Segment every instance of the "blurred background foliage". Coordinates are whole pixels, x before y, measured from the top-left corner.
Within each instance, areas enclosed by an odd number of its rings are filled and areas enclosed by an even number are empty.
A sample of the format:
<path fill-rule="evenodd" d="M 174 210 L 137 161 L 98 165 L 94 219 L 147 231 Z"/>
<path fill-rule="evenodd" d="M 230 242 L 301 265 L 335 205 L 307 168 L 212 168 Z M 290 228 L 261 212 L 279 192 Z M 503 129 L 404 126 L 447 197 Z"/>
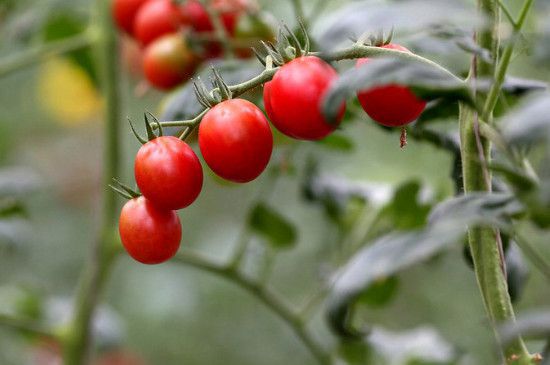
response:
<path fill-rule="evenodd" d="M 280 136 L 268 173 L 249 185 L 225 184 L 208 173 L 202 195 L 193 206 L 181 212 L 184 234 L 181 250 L 192 250 L 222 263 L 231 255 L 239 239 L 251 237 L 245 271 L 257 274 L 271 259 L 273 288 L 297 308 L 303 305 L 349 256 L 365 243 L 393 229 L 408 230 L 424 226 L 432 205 L 455 194 L 453 174 L 454 155 L 412 136 L 406 149 L 399 149 L 399 134 L 376 126 L 360 110 L 357 101 L 350 101 L 342 129 L 321 143 L 303 142 L 296 144 Z M 66 321 L 79 274 L 95 236 L 100 213 L 103 134 L 101 117 L 102 97 L 98 90 L 92 50 L 85 48 L 39 62 L 23 70 L 3 76 L 0 80 L 0 313 L 60 325 Z M 100 351 L 116 358 L 116 350 L 133 354 L 132 364 L 174 365 L 251 364 L 316 364 L 292 331 L 257 299 L 231 283 L 206 272 L 172 262 L 154 267 L 139 265 L 124 255 L 115 266 L 95 327 Z M 486 318 L 474 276 L 460 244 L 426 262 L 376 282 L 363 294 L 354 309 L 358 318 L 373 327 L 370 342 L 382 364 L 495 364 L 494 338 Z M 311 27 L 314 42 L 323 49 L 335 49 L 363 31 L 395 26 L 395 40 L 427 58 L 434 59 L 460 75 L 469 67 L 468 30 L 475 20 L 473 1 L 303 1 L 306 14 L 319 13 Z M 32 47 L 86 31 L 90 16 L 90 0 L 1 0 L 0 5 L 0 61 Z M 139 51 L 126 39 L 120 39 L 123 115 L 139 122 L 146 109 L 166 119 L 190 117 L 198 106 L 185 87 L 169 94 L 143 89 L 139 73 Z M 550 14 L 550 1 L 538 1 L 510 71 L 515 76 L 550 81 L 550 28 L 545 21 Z M 56 353 L 55 345 L 0 326 L 0 365 L 51 364 L 37 360 Z M 518 312 L 549 305 L 550 289 L 547 278 L 519 256 L 516 249 L 515 304 Z M 339 342 L 329 333 L 323 305 L 313 312 L 313 333 L 322 344 L 339 347 L 342 355 L 349 363 L 361 363 L 367 349 L 351 341 Z M 240 82 L 261 70 L 257 61 L 239 61 L 238 65 L 226 62 L 220 65 L 228 82 Z M 526 223 L 520 231 L 543 256 L 550 257 L 549 233 Z M 132 181 L 133 157 L 139 145 L 124 124 L 123 181 Z M 292 26 L 296 24 L 291 2 L 261 0 L 261 7 Z M 430 128 L 450 136 L 456 135 L 456 119 L 439 114 Z M 435 18 L 442 24 L 452 22 L 448 32 L 432 24 Z M 510 0 L 505 2 L 516 11 L 521 2 Z M 342 61 L 338 66 L 342 71 L 352 64 Z M 246 95 L 257 102 L 259 93 Z M 535 157 L 545 154 L 535 149 L 532 153 Z"/>

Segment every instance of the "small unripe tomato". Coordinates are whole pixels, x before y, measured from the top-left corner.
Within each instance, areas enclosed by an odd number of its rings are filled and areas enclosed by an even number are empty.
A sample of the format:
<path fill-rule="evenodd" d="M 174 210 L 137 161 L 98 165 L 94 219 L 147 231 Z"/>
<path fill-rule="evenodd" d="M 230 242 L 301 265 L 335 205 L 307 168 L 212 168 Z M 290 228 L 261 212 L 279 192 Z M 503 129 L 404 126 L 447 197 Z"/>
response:
<path fill-rule="evenodd" d="M 140 148 L 135 158 L 134 169 L 136 182 L 142 194 L 155 205 L 163 209 L 177 210 L 188 206 L 196 200 L 202 188 L 203 180 L 202 168 L 198 158 L 191 148 L 184 141 L 172 136 L 162 136 L 149 141 Z"/>
<path fill-rule="evenodd" d="M 129 255 L 137 261 L 146 264 L 157 264 L 168 260 L 174 256 L 179 248 L 182 234 L 182 230 L 180 220 L 175 211 L 160 209 L 142 196 L 128 201 L 122 209 L 119 220 L 119 232 L 122 243 Z"/>
<path fill-rule="evenodd" d="M 217 175 L 227 180 L 242 183 L 251 181 L 260 175 L 266 167 L 271 156 L 273 145 L 273 136 L 268 122 L 259 108 L 249 101 L 242 99 L 231 99 L 219 103 L 206 113 L 199 127 L 199 144 L 201 152 L 207 164 Z"/>
<path fill-rule="evenodd" d="M 134 22 L 133 31 L 135 37 L 142 45 L 146 45 L 166 34 L 177 32 L 179 28 L 183 25 L 183 20 L 178 6 L 171 0 L 150 0 L 140 8 L 136 15 Z"/>
<path fill-rule="evenodd" d="M 306 56 L 297 58 L 282 66 L 275 74 L 272 80 L 264 85 L 264 103 L 267 114 L 274 126 L 285 135 L 298 139 L 309 140 L 320 140 L 335 130 L 341 121 L 345 110 L 345 106 L 343 102 L 334 124 L 329 124 L 323 115 L 321 109 L 322 101 L 331 84 L 337 77 L 336 71 L 329 65 L 318 57 L 312 56 Z"/>
<path fill-rule="evenodd" d="M 357 94 L 360 103 L 365 112 L 376 122 L 382 125 L 390 127 L 397 127 L 405 125 L 412 122 L 418 118 L 426 106 L 426 102 L 420 99 L 407 87 L 399 85 L 391 84 L 389 85 L 377 86 L 367 90 L 362 90 Z M 411 53 L 408 49 L 402 46 L 395 44 L 388 44 L 381 47 Z M 363 58 L 356 61 L 356 67 L 368 62 L 369 58 Z"/>
<path fill-rule="evenodd" d="M 133 26 L 135 17 L 140 7 L 144 4 L 150 0 L 114 0 L 112 4 L 112 9 L 113 17 L 118 27 L 122 30 L 129 34 L 133 34 Z"/>
<path fill-rule="evenodd" d="M 199 62 L 198 58 L 188 46 L 183 34 L 176 33 L 164 36 L 154 41 L 145 49 L 143 59 L 143 71 L 146 78 L 151 85 L 162 90 L 168 90 L 189 79 L 193 74 Z"/>

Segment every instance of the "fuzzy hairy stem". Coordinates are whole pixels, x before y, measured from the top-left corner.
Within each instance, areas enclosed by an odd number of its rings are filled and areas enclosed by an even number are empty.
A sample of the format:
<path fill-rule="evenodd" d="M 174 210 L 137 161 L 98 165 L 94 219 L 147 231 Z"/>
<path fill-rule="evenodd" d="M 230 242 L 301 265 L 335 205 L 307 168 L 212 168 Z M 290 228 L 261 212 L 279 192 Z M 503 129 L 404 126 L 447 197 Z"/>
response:
<path fill-rule="evenodd" d="M 497 0 L 478 0 L 479 11 L 489 20 L 489 25 L 479 30 L 476 34 L 476 40 L 480 46 L 493 52 L 492 62 L 488 63 L 474 57 L 471 67 L 470 76 L 475 85 L 476 78 L 495 78 L 492 88 L 488 94 L 477 93 L 476 97 L 480 105 L 484 105 L 483 115 L 480 115 L 465 105 L 461 105 L 459 118 L 460 124 L 461 148 L 464 187 L 465 193 L 491 190 L 491 176 L 487 168 L 487 164 L 490 159 L 490 142 L 478 132 L 480 123 L 491 122 L 494 108 L 510 61 L 511 49 L 507 49 L 501 61 L 499 57 L 499 5 Z M 468 233 L 469 243 L 474 265 L 475 273 L 482 296 L 486 311 L 494 327 L 499 323 L 514 320 L 514 313 L 507 287 L 503 258 L 498 231 L 490 228 L 471 228 Z M 533 364 L 533 362 L 520 336 L 503 349 L 507 364 Z"/>

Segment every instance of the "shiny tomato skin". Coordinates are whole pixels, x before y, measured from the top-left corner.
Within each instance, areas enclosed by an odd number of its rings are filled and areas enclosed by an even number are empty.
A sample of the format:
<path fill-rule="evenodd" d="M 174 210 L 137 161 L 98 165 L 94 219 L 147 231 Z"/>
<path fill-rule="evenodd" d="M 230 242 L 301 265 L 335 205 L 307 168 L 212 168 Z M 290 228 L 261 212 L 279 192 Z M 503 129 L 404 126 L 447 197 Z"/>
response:
<path fill-rule="evenodd" d="M 122 30 L 131 35 L 133 31 L 133 26 L 136 15 L 141 6 L 145 4 L 148 0 L 114 0 L 112 4 L 112 11 L 114 19 L 118 27 Z"/>
<path fill-rule="evenodd" d="M 329 124 L 322 114 L 321 105 L 324 96 L 331 84 L 337 77 L 336 71 L 329 65 L 318 57 L 312 56 L 306 56 L 297 58 L 282 66 L 275 74 L 272 80 L 264 85 L 264 103 L 268 117 L 276 128 L 285 135 L 298 139 L 307 140 L 320 140 L 335 130 L 341 121 L 345 110 L 344 102 L 334 124 Z"/>
<path fill-rule="evenodd" d="M 128 201 L 122 209 L 119 220 L 119 232 L 122 243 L 129 255 L 137 261 L 146 264 L 158 264 L 168 260 L 174 256 L 179 248 L 182 235 L 182 230 L 180 220 L 175 211 L 160 209 L 142 196 Z"/>
<path fill-rule="evenodd" d="M 227 180 L 240 183 L 252 181 L 264 171 L 270 159 L 273 147 L 273 136 L 268 122 L 261 110 L 249 101 L 242 99 L 230 99 L 216 105 L 205 115 L 199 127 L 199 144 L 201 152 L 207 164 L 217 175 Z"/>
<path fill-rule="evenodd" d="M 426 102 L 418 98 L 408 87 L 392 84 L 388 85 L 380 86 L 358 92 L 358 99 L 364 111 L 376 122 L 382 125 L 390 127 L 397 127 L 405 125 L 412 122 L 418 118 L 426 106 Z M 381 47 L 411 53 L 408 49 L 402 46 L 395 44 L 389 44 Z M 356 67 L 369 62 L 368 58 L 357 59 Z"/>
<path fill-rule="evenodd" d="M 199 59 L 189 48 L 183 35 L 178 33 L 164 35 L 147 46 L 144 52 L 143 61 L 143 71 L 146 78 L 151 85 L 162 90 L 169 90 L 191 77 L 199 63 Z"/>
<path fill-rule="evenodd" d="M 150 0 L 140 8 L 136 15 L 134 22 L 133 31 L 135 37 L 143 46 L 147 45 L 156 39 L 164 35 L 177 32 L 183 24 L 183 19 L 177 5 L 171 0 Z"/>
<path fill-rule="evenodd" d="M 175 210 L 185 208 L 195 201 L 202 189 L 203 177 L 202 167 L 198 158 L 191 148 L 184 142 L 174 136 L 163 136 L 154 139 L 143 145 L 139 150 L 135 158 L 134 169 L 136 182 L 142 194 L 155 205 L 163 209 Z"/>

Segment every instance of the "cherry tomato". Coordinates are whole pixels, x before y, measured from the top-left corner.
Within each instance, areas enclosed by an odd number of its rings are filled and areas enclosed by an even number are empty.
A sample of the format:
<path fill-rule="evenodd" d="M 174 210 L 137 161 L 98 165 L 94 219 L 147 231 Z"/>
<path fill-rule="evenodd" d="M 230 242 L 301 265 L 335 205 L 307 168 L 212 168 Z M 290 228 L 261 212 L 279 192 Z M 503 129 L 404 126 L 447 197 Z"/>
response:
<path fill-rule="evenodd" d="M 166 261 L 175 255 L 180 245 L 182 230 L 180 220 L 175 211 L 161 209 L 142 196 L 128 201 L 122 209 L 119 221 L 119 232 L 122 243 L 129 255 L 137 261 L 146 264 L 157 264 Z"/>
<path fill-rule="evenodd" d="M 396 127 L 405 125 L 417 119 L 423 111 L 427 103 L 414 95 L 414 94 L 408 87 L 392 84 L 388 85 L 380 86 L 358 92 L 358 98 L 365 112 L 376 122 L 382 125 L 390 127 Z M 411 53 L 408 49 L 402 46 L 395 44 L 389 44 L 381 47 Z M 363 58 L 356 61 L 356 67 L 368 62 L 369 58 Z"/>
<path fill-rule="evenodd" d="M 237 55 L 242 58 L 248 58 L 254 56 L 251 47 L 258 47 L 261 40 L 274 42 L 276 37 L 275 38 L 276 21 L 269 13 L 261 12 L 252 14 L 244 14 L 238 18 L 238 20 L 235 31 L 234 38 L 239 44 L 239 48 L 237 50 Z"/>
<path fill-rule="evenodd" d="M 247 100 L 241 99 L 232 99 L 221 102 L 206 113 L 199 127 L 199 146 L 205 161 L 216 174 L 230 181 L 243 183 L 251 181 L 260 175 L 267 165 L 271 156 L 273 145 L 273 136 L 267 120 L 259 108 Z"/>
<path fill-rule="evenodd" d="M 113 16 L 118 27 L 129 34 L 132 34 L 134 21 L 136 15 L 141 6 L 150 0 L 114 0 L 112 4 L 112 8 Z"/>
<path fill-rule="evenodd" d="M 199 62 L 199 58 L 190 50 L 183 35 L 178 33 L 163 36 L 150 44 L 145 50 L 143 60 L 143 67 L 144 75 L 151 85 L 159 89 L 168 90 L 188 79 L 192 76 Z"/>
<path fill-rule="evenodd" d="M 181 7 L 181 13 L 186 23 L 190 24 L 195 31 L 200 33 L 205 32 L 211 33 L 214 32 L 214 26 L 210 18 L 208 13 L 202 4 L 197 0 L 187 0 Z M 221 0 L 214 0 L 211 4 L 213 10 L 219 12 L 221 20 L 229 36 L 234 36 L 238 16 L 243 10 L 243 5 L 234 1 Z M 205 42 L 204 58 L 215 58 L 221 56 L 222 52 L 222 47 L 220 42 Z"/>
<path fill-rule="evenodd" d="M 345 111 L 345 106 L 344 102 L 333 126 L 328 123 L 321 112 L 321 104 L 324 96 L 331 84 L 337 77 L 336 71 L 329 65 L 316 56 L 307 56 L 297 58 L 282 66 L 275 74 L 272 80 L 264 85 L 264 103 L 267 114 L 274 126 L 285 135 L 298 139 L 309 140 L 320 140 L 336 129 L 340 122 Z"/>
<path fill-rule="evenodd" d="M 174 136 L 162 136 L 154 139 L 143 145 L 139 150 L 135 159 L 134 169 L 136 182 L 142 194 L 154 204 L 163 209 L 177 210 L 186 207 L 195 201 L 201 191 L 203 182 L 203 173 L 199 159 L 190 147 L 184 142 Z"/>
<path fill-rule="evenodd" d="M 172 0 L 150 0 L 140 8 L 136 15 L 133 28 L 134 35 L 139 40 L 141 44 L 146 45 L 158 38 L 166 34 L 177 32 L 180 27 L 184 24 L 179 8 Z"/>

